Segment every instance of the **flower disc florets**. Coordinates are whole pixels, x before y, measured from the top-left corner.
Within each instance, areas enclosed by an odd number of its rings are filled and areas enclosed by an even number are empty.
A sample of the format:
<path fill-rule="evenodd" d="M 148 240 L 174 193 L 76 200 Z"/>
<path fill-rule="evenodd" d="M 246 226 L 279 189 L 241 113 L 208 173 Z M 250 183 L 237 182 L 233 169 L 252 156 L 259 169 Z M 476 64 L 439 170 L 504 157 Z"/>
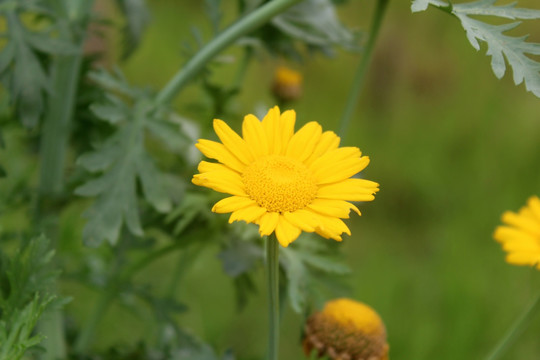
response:
<path fill-rule="evenodd" d="M 375 311 L 365 304 L 349 299 L 337 299 L 327 303 L 322 311 L 311 315 L 306 321 L 303 345 L 307 356 L 315 349 L 319 357 L 327 356 L 332 360 L 388 360 L 388 353 L 389 347 L 386 340 L 386 332 L 383 322 Z"/>
<path fill-rule="evenodd" d="M 271 155 L 257 160 L 248 166 L 243 173 L 242 178 L 247 194 L 261 207 L 270 212 L 276 212 L 280 213 L 291 212 L 304 208 L 314 200 L 317 194 L 317 186 L 310 170 L 302 163 L 293 159 L 278 155 Z"/>

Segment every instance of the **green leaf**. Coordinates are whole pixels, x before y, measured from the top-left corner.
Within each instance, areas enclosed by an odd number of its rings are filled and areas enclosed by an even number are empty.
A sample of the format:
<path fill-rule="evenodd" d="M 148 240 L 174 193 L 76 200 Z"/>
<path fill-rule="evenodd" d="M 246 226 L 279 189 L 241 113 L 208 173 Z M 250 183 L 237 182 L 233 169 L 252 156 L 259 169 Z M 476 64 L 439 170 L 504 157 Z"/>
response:
<path fill-rule="evenodd" d="M 330 0 L 308 0 L 302 2 L 283 13 L 275 17 L 271 20 L 272 24 L 284 32 L 293 37 L 301 40 L 308 44 L 322 46 L 339 45 L 348 48 L 352 48 L 356 47 L 355 40 L 355 36 L 345 27 L 341 23 L 336 13 L 335 8 Z"/>
<path fill-rule="evenodd" d="M 413 0 L 411 7 L 412 12 L 417 12 L 424 11 L 427 9 L 430 4 L 439 7 L 444 7 L 449 5 L 445 2 L 441 0 Z"/>
<path fill-rule="evenodd" d="M 50 268 L 49 264 L 53 254 L 49 247 L 49 241 L 42 236 L 23 243 L 20 249 L 10 256 L 0 252 L 0 360 L 17 360 L 22 358 L 26 351 L 40 343 L 44 336 L 34 333 L 35 325 L 47 307 L 51 306 L 54 296 L 47 292 L 52 281 L 58 276 L 58 272 Z"/>
<path fill-rule="evenodd" d="M 5 4 L 0 10 L 6 18 L 7 28 L 6 34 L 7 42 L 0 54 L 0 79 L 9 92 L 11 103 L 15 105 L 15 110 L 22 123 L 27 127 L 31 128 L 36 126 L 44 110 L 45 97 L 50 91 L 50 83 L 49 76 L 42 63 L 44 54 L 74 54 L 79 50 L 69 42 L 55 35 L 57 28 L 54 17 L 50 16 L 48 10 L 30 1 L 22 2 L 10 5 Z M 27 28 L 20 18 L 20 14 L 26 12 L 36 15 L 47 16 L 52 23 L 45 30 L 37 31 L 31 28 Z"/>
<path fill-rule="evenodd" d="M 327 246 L 319 242 L 318 239 L 310 235 L 304 235 L 303 241 L 298 241 L 286 248 L 281 248 L 282 259 L 282 263 L 287 279 L 287 293 L 293 310 L 299 313 L 303 312 L 306 306 L 307 299 L 312 297 L 315 292 L 316 285 L 320 285 L 326 275 L 344 275 L 350 273 L 350 269 L 344 265 L 336 258 L 336 254 Z"/>
<path fill-rule="evenodd" d="M 467 3 L 451 5 L 443 2 L 430 0 L 429 3 L 438 7 L 448 8 L 452 14 L 460 20 L 469 41 L 476 50 L 480 50 L 480 42 L 485 42 L 487 46 L 487 55 L 491 57 L 491 66 L 496 78 L 502 78 L 506 72 L 508 62 L 513 71 L 513 80 L 516 85 L 524 83 L 527 90 L 540 98 L 540 62 L 534 60 L 527 55 L 540 55 L 540 43 L 526 42 L 528 36 L 516 37 L 505 35 L 506 32 L 517 27 L 521 22 L 515 22 L 498 25 L 489 24 L 471 17 L 472 16 L 491 16 L 509 19 L 540 19 L 540 10 L 516 8 L 516 3 L 497 6 L 495 4 L 497 0 L 483 0 Z M 425 10 L 425 1 L 413 3 L 413 11 Z"/>
<path fill-rule="evenodd" d="M 87 245 L 98 246 L 105 240 L 114 245 L 118 240 L 123 224 L 135 237 L 144 235 L 139 214 L 138 185 L 146 202 L 159 212 L 170 212 L 175 194 L 171 193 L 167 176 L 156 167 L 152 158 L 147 152 L 145 139 L 148 133 L 157 134 L 161 138 L 166 138 L 165 144 L 174 140 L 187 144 L 186 137 L 180 134 L 180 126 L 171 126 L 167 119 L 167 112 L 159 109 L 146 97 L 146 93 L 130 87 L 119 72 L 116 76 L 101 71 L 93 74 L 93 78 L 114 92 L 121 93 L 132 98 L 133 105 L 130 106 L 116 96 L 109 94 L 106 102 L 92 105 L 92 111 L 101 118 L 117 128 L 114 133 L 94 150 L 79 157 L 77 164 L 88 171 L 99 175 L 76 188 L 75 193 L 81 196 L 96 197 L 95 203 L 83 214 L 88 220 L 83 230 L 83 240 Z M 169 131 L 167 135 L 162 134 Z"/>

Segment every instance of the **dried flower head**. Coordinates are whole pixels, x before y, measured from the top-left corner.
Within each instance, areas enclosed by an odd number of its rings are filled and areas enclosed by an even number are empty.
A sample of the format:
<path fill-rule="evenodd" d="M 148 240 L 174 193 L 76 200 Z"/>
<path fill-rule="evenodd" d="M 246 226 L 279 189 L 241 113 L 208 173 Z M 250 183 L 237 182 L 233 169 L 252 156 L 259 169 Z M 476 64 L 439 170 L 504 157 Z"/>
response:
<path fill-rule="evenodd" d="M 201 161 L 198 168 L 199 172 L 191 179 L 194 184 L 232 195 L 215 204 L 212 211 L 219 213 L 231 213 L 229 222 L 241 220 L 259 225 L 259 232 L 262 237 L 274 233 L 282 246 L 287 246 L 299 236 L 301 231 L 315 232 L 324 237 L 342 241 L 342 233 L 350 234 L 350 230 L 341 219 L 348 218 L 351 209 L 360 215 L 358 208 L 347 201 L 372 201 L 379 185 L 372 181 L 351 177 L 368 166 L 369 160 L 357 147 L 339 147 L 340 138 L 330 131 L 323 132 L 318 122 L 309 122 L 295 133 L 294 128 L 296 115 L 292 109 L 281 114 L 277 106 L 269 110 L 262 121 L 250 114 L 244 118 L 241 137 L 222 120 L 214 119 L 214 128 L 221 142 L 200 139 L 196 146 L 206 156 L 219 162 Z"/>
<path fill-rule="evenodd" d="M 389 347 L 387 343 L 385 326 L 377 313 L 370 307 L 362 303 L 350 299 L 342 298 L 327 302 L 323 310 L 312 315 L 306 320 L 303 345 L 306 355 L 310 355 L 314 349 L 320 357 L 326 356 L 333 360 L 388 360 Z"/>
<path fill-rule="evenodd" d="M 521 208 L 518 213 L 507 211 L 502 215 L 502 221 L 507 225 L 498 226 L 495 231 L 494 236 L 495 240 L 501 243 L 503 248 L 507 252 L 506 261 L 511 264 L 535 266 L 540 270 L 540 200 L 537 196 L 533 196 L 528 199 L 527 205 Z"/>

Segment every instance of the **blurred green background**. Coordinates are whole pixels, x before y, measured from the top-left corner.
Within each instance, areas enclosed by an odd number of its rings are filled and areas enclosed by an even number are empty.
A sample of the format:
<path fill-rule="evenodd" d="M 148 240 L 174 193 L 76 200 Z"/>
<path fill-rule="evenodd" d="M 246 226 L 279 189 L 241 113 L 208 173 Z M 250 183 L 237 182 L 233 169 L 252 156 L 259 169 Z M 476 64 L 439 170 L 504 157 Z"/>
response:
<path fill-rule="evenodd" d="M 362 175 L 381 184 L 381 189 L 374 202 L 361 204 L 362 217 L 353 216 L 348 222 L 353 235 L 343 241 L 343 252 L 353 272 L 348 281 L 353 290 L 352 297 L 375 307 L 387 325 L 391 359 L 420 360 L 482 359 L 540 289 L 540 273 L 525 267 L 515 267 L 504 263 L 504 253 L 491 236 L 504 210 L 517 211 L 532 194 L 540 195 L 540 101 L 521 86 L 514 86 L 510 75 L 499 81 L 492 73 L 484 48 L 478 53 L 471 47 L 457 19 L 434 9 L 415 14 L 410 13 L 410 1 L 390 1 L 367 80 L 343 145 L 359 146 L 372 162 Z M 264 351 L 266 340 L 266 302 L 263 270 L 258 271 L 259 291 L 242 313 L 236 312 L 232 283 L 224 273 L 216 256 L 219 250 L 217 246 L 206 248 L 185 278 L 179 296 L 191 309 L 179 318 L 181 324 L 221 350 L 232 347 L 241 359 L 258 359 Z M 203 2 L 193 1 L 149 0 L 153 19 L 139 49 L 122 67 L 131 82 L 159 89 L 186 60 L 180 56 L 182 42 L 191 40 L 190 27 L 199 26 L 208 41 L 210 27 L 205 15 Z M 292 106 L 297 112 L 299 125 L 313 120 L 322 123 L 325 130 L 336 130 L 360 55 L 339 51 L 334 58 L 307 57 L 302 64 L 290 64 L 304 75 L 304 96 Z M 274 106 L 270 92 L 273 70 L 284 61 L 265 55 L 250 65 L 245 83 L 230 112 L 241 114 L 253 113 L 257 106 Z M 148 337 L 153 330 L 116 305 L 100 327 L 100 346 Z M 299 338 L 302 317 L 287 307 L 283 316 L 281 359 L 303 359 Z M 537 313 L 530 327 L 504 359 L 540 360 L 540 317 Z M 341 19 L 352 29 L 367 30 L 375 1 L 351 1 L 340 7 Z M 78 321 L 85 318 L 87 307 L 95 297 L 93 292 L 69 283 L 64 285 L 65 293 L 74 293 L 75 300 L 68 307 Z M 177 257 L 168 257 L 140 276 L 141 280 L 152 281 L 157 291 L 165 291 L 167 276 Z M 205 94 L 193 84 L 176 99 L 177 112 L 188 117 L 195 113 L 190 104 L 194 101 L 205 101 Z M 62 216 L 64 236 L 79 234 L 83 221 L 79 217 L 85 206 L 73 206 Z M 225 85 L 233 80 L 237 62 L 214 68 L 212 80 Z M 511 34 L 531 33 L 530 41 L 540 42 L 540 28 L 538 22 L 524 25 Z M 211 118 L 196 119 L 203 127 L 203 138 L 210 134 Z M 239 131 L 241 121 L 239 117 L 223 118 Z M 520 1 L 521 6 L 538 7 L 532 1 Z M 239 51 L 226 52 L 234 57 Z M 116 47 L 114 37 L 109 46 Z"/>
<path fill-rule="evenodd" d="M 515 87 L 510 76 L 498 81 L 490 70 L 489 58 L 471 48 L 457 19 L 434 9 L 412 15 L 409 1 L 392 1 L 382 27 L 369 74 L 344 144 L 358 147 L 373 160 L 363 175 L 382 184 L 375 202 L 362 204 L 363 217 L 349 220 L 353 235 L 342 243 L 347 263 L 354 271 L 349 281 L 353 289 L 352 297 L 375 307 L 387 324 L 391 359 L 438 360 L 480 359 L 489 351 L 540 288 L 540 278 L 534 270 L 506 265 L 501 247 L 493 241 L 492 234 L 504 209 L 518 210 L 530 195 L 540 194 L 540 100 L 526 91 L 523 86 Z M 264 351 L 266 339 L 266 299 L 262 268 L 259 274 L 260 292 L 243 313 L 236 313 L 232 286 L 216 257 L 218 247 L 206 250 L 185 279 L 180 297 L 192 310 L 180 318 L 181 323 L 220 349 L 231 346 L 241 358 L 256 359 Z M 202 2 L 160 1 L 150 1 L 153 20 L 138 51 L 123 67 L 128 78 L 135 83 L 160 88 L 182 64 L 181 43 L 190 39 L 190 27 L 197 26 L 208 37 L 210 31 Z M 298 116 L 298 125 L 314 120 L 322 123 L 325 129 L 337 129 L 360 55 L 339 51 L 334 58 L 309 57 L 301 64 L 289 64 L 304 75 L 304 96 L 293 106 Z M 274 106 L 270 90 L 274 70 L 282 61 L 267 55 L 249 65 L 246 81 L 236 102 L 234 111 L 243 114 L 253 112 L 258 105 Z M 283 317 L 281 359 L 303 359 L 299 340 L 302 317 L 287 308 Z M 531 326 L 504 359 L 540 359 L 540 316 L 536 316 Z M 367 31 L 375 1 L 352 1 L 340 7 L 340 16 L 350 28 Z M 144 327 L 119 310 L 101 329 L 111 334 L 108 339 L 145 336 Z M 205 97 L 198 86 L 192 86 L 179 96 L 176 102 L 180 113 L 189 115 L 189 102 Z M 236 63 L 215 68 L 213 80 L 225 86 L 233 80 Z M 174 258 L 145 275 L 150 278 L 163 276 L 173 267 Z M 520 32 L 531 32 L 531 41 L 540 42 L 540 30 L 537 24 L 524 24 Z M 223 119 L 240 131 L 241 117 Z M 211 132 L 209 119 L 194 119 L 205 126 L 203 137 Z M 534 6 L 533 1 L 519 3 Z"/>

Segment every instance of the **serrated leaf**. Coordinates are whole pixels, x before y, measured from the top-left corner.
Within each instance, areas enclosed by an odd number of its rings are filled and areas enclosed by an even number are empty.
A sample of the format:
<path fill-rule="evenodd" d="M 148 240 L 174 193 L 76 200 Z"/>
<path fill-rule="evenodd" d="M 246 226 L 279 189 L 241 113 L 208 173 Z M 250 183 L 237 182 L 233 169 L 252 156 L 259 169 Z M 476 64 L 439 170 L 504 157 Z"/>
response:
<path fill-rule="evenodd" d="M 412 12 L 416 12 L 425 11 L 428 7 L 430 4 L 439 7 L 445 7 L 449 5 L 445 1 L 439 0 L 413 0 L 411 7 Z"/>
<path fill-rule="evenodd" d="M 98 103 L 90 105 L 90 110 L 98 117 L 103 120 L 105 120 L 112 124 L 115 124 L 125 119 L 126 114 L 125 109 L 121 108 L 116 104 L 96 104 Z"/>
<path fill-rule="evenodd" d="M 49 243 L 47 239 L 41 236 L 22 243 L 21 247 L 14 255 L 8 256 L 0 251 L 0 360 L 20 360 L 27 350 L 39 344 L 44 336 L 35 333 L 35 326 L 45 309 L 52 304 L 55 297 L 47 292 L 51 283 L 58 276 L 58 272 L 49 268 L 50 261 L 54 253 L 49 248 Z"/>
<path fill-rule="evenodd" d="M 505 35 L 506 32 L 517 27 L 520 23 L 516 22 L 499 25 L 492 25 L 476 19 L 469 16 L 492 16 L 509 19 L 540 19 L 540 10 L 516 8 L 516 3 L 496 6 L 497 0 L 482 0 L 466 3 L 451 5 L 437 3 L 440 1 L 428 0 L 429 3 L 439 7 L 447 7 L 460 20 L 469 41 L 476 50 L 480 50 L 480 42 L 484 42 L 488 45 L 486 55 L 491 56 L 491 66 L 496 78 L 502 78 L 506 72 L 508 62 L 513 71 L 513 82 L 518 85 L 524 82 L 527 90 L 540 98 L 540 62 L 534 60 L 527 55 L 540 55 L 540 43 L 526 42 L 527 36 L 516 37 Z M 414 9 L 423 8 L 426 2 L 425 0 L 413 2 Z"/>
<path fill-rule="evenodd" d="M 330 0 L 307 0 L 296 5 L 271 20 L 272 24 L 282 31 L 295 38 L 302 40 L 308 44 L 320 46 L 338 45 L 350 48 L 355 46 L 355 38 L 349 30 L 341 24 L 335 10 L 334 6 Z"/>
<path fill-rule="evenodd" d="M 79 50 L 70 43 L 53 34 L 56 27 L 54 16 L 50 16 L 49 11 L 43 7 L 30 1 L 20 2 L 5 6 L 3 13 L 7 21 L 7 30 L 6 34 L 7 42 L 0 55 L 0 69 L 1 79 L 10 94 L 10 100 L 15 106 L 17 115 L 25 126 L 31 128 L 36 126 L 44 110 L 45 96 L 50 90 L 49 74 L 43 67 L 38 55 L 42 57 L 42 53 L 51 54 L 74 54 Z M 34 13 L 39 16 L 48 16 L 52 24 L 43 31 L 37 31 L 31 27 L 27 28 L 20 18 L 20 14 L 24 12 Z"/>
<path fill-rule="evenodd" d="M 137 184 L 140 183 L 144 199 L 155 209 L 160 212 L 169 212 L 175 195 L 168 192 L 167 179 L 155 165 L 145 148 L 145 137 L 148 129 L 164 119 L 155 118 L 163 115 L 163 111 L 155 111 L 154 104 L 146 99 L 143 92 L 130 88 L 124 81 L 122 76 L 113 76 L 102 72 L 94 75 L 114 90 L 120 89 L 126 93 L 135 96 L 132 109 L 114 96 L 108 95 L 109 102 L 93 106 L 92 110 L 117 127 L 116 131 L 94 151 L 83 155 L 76 162 L 88 171 L 100 173 L 97 177 L 88 181 L 74 190 L 77 195 L 97 197 L 94 203 L 84 214 L 88 221 L 83 230 L 83 240 L 88 245 L 97 246 L 105 240 L 114 245 L 118 240 L 123 224 L 134 236 L 143 236 L 143 231 L 139 214 L 139 206 Z"/>
<path fill-rule="evenodd" d="M 150 157 L 145 154 L 142 154 L 139 160 L 136 164 L 138 176 L 141 182 L 144 194 L 147 201 L 153 205 L 155 209 L 161 212 L 166 212 L 170 211 L 172 206 L 170 198 L 167 193 L 167 190 L 163 183 L 162 177 L 157 177 L 153 175 L 159 172 L 158 171 Z"/>

